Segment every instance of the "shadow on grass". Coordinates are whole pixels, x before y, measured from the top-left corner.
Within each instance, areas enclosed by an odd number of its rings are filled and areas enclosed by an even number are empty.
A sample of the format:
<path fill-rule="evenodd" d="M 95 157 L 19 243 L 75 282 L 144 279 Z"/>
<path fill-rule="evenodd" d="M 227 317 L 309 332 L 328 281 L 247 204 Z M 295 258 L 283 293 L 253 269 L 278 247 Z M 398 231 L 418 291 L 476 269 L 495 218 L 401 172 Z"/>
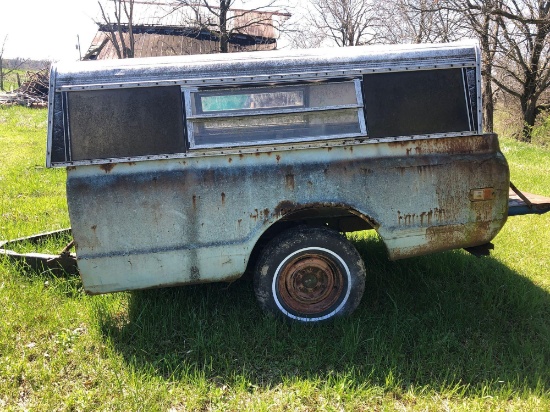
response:
<path fill-rule="evenodd" d="M 550 326 L 549 322 L 550 294 L 492 258 L 478 259 L 461 251 L 450 252 L 389 263 L 382 243 L 375 238 L 356 240 L 356 246 L 364 256 L 368 274 L 367 288 L 360 307 L 353 316 L 324 325 L 305 325 L 281 323 L 263 314 L 256 303 L 251 282 L 239 281 L 232 284 L 214 284 L 136 292 L 130 295 L 127 318 L 122 319 L 98 308 L 98 315 L 103 334 L 128 363 L 139 370 L 151 371 L 168 380 L 188 380 L 198 376 L 228 385 L 246 379 L 251 386 L 271 387 L 288 379 L 310 379 L 321 381 L 344 378 L 349 386 L 374 385 L 403 387 L 422 386 L 437 390 L 458 385 L 468 392 L 506 385 L 512 390 L 547 390 L 550 385 Z"/>

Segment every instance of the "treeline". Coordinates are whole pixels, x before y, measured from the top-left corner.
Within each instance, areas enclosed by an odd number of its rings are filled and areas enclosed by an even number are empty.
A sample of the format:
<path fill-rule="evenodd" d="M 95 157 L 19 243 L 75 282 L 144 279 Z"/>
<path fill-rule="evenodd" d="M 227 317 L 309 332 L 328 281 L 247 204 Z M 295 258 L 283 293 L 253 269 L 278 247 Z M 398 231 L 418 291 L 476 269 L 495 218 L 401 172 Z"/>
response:
<path fill-rule="evenodd" d="M 5 68 L 17 67 L 18 70 L 41 70 L 50 66 L 51 62 L 50 60 L 35 60 L 20 58 L 15 58 L 11 59 L 4 59 L 3 62 Z"/>

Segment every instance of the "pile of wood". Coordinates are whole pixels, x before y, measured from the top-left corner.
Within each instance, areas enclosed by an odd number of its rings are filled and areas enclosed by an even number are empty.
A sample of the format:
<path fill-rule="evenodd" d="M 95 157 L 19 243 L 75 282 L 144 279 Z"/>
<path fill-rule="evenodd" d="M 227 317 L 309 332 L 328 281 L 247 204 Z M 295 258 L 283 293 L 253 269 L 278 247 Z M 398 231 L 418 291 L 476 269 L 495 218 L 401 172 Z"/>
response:
<path fill-rule="evenodd" d="M 49 88 L 49 69 L 45 68 L 37 72 L 27 72 L 26 77 L 26 81 L 17 89 L 10 93 L 0 96 L 0 104 L 15 105 L 13 104 L 24 105 L 30 107 L 45 107 L 47 104 Z"/>

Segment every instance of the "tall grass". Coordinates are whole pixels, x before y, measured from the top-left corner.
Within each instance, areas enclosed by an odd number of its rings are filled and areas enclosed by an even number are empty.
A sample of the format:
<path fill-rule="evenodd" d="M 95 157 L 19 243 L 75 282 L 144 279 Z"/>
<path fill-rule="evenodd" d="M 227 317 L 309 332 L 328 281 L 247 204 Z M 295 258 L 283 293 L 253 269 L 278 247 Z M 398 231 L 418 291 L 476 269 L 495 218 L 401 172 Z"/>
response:
<path fill-rule="evenodd" d="M 494 242 L 496 247 L 492 257 L 479 259 L 459 250 L 395 262 L 388 261 L 383 244 L 372 232 L 360 232 L 351 237 L 365 260 L 368 276 L 364 299 L 353 316 L 325 325 L 301 325 L 281 323 L 263 314 L 256 303 L 251 283 L 243 281 L 87 297 L 78 278 L 30 271 L 5 261 L 0 263 L 0 410 L 307 410 L 550 410 L 550 216 L 512 217 Z M 1 167 L 0 238 L 10 238 L 68 226 L 63 171 L 44 169 L 46 111 L 21 108 L 0 109 L 0 143 L 4 149 Z M 550 196 L 550 150 L 526 145 L 506 138 L 500 142 L 512 169 L 512 180 L 522 189 Z"/>

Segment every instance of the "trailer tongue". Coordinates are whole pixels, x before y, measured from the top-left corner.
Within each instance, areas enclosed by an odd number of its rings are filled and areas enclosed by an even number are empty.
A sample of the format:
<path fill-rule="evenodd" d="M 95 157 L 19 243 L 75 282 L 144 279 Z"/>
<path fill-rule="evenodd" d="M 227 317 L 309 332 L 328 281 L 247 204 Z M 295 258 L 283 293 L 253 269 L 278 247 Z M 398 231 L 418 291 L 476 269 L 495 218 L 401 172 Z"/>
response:
<path fill-rule="evenodd" d="M 515 216 L 531 214 L 543 214 L 550 211 L 550 197 L 543 196 L 519 191 L 511 182 L 511 187 L 509 193 L 509 203 L 508 216 Z"/>

